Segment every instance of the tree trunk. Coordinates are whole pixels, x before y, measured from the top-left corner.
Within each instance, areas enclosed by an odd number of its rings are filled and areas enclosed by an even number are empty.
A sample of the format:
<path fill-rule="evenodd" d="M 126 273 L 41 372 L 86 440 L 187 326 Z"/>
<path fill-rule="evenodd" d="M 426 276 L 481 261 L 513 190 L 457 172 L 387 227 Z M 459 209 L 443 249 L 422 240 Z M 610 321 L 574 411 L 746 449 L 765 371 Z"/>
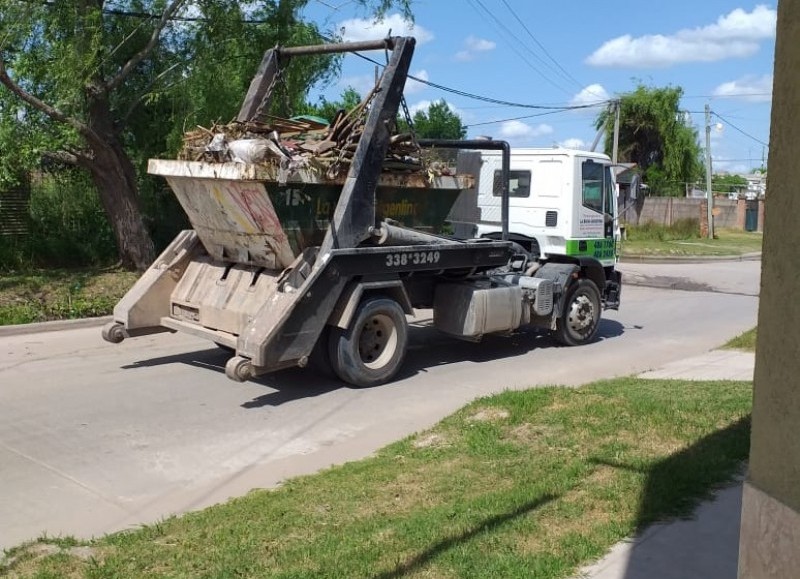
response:
<path fill-rule="evenodd" d="M 114 233 L 121 262 L 124 267 L 143 271 L 149 267 L 155 259 L 154 245 L 144 223 L 139 202 L 137 181 L 133 164 L 121 147 L 111 145 L 105 148 L 93 147 L 94 157 L 89 169 L 104 209 Z"/>
<path fill-rule="evenodd" d="M 119 138 L 117 129 L 105 89 L 96 85 L 87 87 L 88 113 L 89 126 L 99 138 L 89 141 L 92 156 L 86 167 L 90 172 L 102 204 L 114 233 L 118 248 L 120 259 L 124 267 L 143 271 L 151 265 L 155 258 L 154 245 L 143 221 L 138 193 L 138 183 L 135 169 Z"/>

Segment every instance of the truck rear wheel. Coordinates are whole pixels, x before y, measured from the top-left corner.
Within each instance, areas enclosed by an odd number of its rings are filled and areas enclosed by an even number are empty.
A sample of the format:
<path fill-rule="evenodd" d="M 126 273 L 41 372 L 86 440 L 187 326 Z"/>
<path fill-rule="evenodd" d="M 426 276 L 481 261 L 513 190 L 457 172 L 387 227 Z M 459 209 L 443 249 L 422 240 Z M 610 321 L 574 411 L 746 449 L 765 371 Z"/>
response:
<path fill-rule="evenodd" d="M 565 345 L 572 346 L 581 345 L 593 341 L 596 337 L 599 326 L 601 311 L 600 293 L 595 283 L 589 279 L 581 278 L 572 283 L 567 290 L 561 315 L 557 320 L 557 327 L 554 335 L 557 340 Z"/>
<path fill-rule="evenodd" d="M 309 356 L 309 367 L 315 371 L 319 375 L 325 378 L 332 379 L 337 378 L 332 366 L 329 353 L 329 346 L 331 339 L 332 327 L 325 325 L 313 349 Z"/>
<path fill-rule="evenodd" d="M 394 376 L 401 366 L 405 357 L 408 335 L 408 329 L 404 310 L 395 300 L 382 297 L 371 297 L 361 302 L 348 329 L 332 328 L 329 344 L 330 361 L 335 374 L 344 381 L 357 386 L 364 387 L 376 386 L 388 382 Z"/>

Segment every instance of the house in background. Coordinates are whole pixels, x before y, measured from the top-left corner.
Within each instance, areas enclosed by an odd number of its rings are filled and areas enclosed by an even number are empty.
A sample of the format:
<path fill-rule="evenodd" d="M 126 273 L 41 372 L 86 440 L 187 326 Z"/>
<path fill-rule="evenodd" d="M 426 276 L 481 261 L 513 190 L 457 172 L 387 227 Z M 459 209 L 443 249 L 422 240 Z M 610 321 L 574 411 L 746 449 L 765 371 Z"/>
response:
<path fill-rule="evenodd" d="M 765 199 L 767 175 L 766 173 L 753 173 L 748 175 L 744 175 L 744 177 L 747 181 L 747 187 L 744 193 L 746 199 L 750 200 L 761 199 Z"/>

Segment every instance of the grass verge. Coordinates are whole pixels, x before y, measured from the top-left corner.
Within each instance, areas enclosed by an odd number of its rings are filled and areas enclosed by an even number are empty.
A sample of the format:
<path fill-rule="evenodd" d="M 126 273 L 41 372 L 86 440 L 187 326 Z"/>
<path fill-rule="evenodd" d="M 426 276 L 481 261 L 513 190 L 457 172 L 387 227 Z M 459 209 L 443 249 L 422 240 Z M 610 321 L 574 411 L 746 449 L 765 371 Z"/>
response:
<path fill-rule="evenodd" d="M 737 349 L 751 352 L 755 352 L 757 335 L 757 328 L 752 328 L 729 341 L 723 347 L 727 349 Z"/>
<path fill-rule="evenodd" d="M 748 253 L 761 252 L 763 234 L 729 229 L 716 230 L 714 239 L 701 238 L 695 234 L 686 233 L 682 227 L 675 230 L 658 226 L 650 225 L 629 228 L 627 233 L 628 239 L 622 242 L 622 257 L 653 256 L 682 257 L 703 256 L 740 256 Z"/>
<path fill-rule="evenodd" d="M 737 473 L 748 453 L 751 383 L 654 381 L 629 378 L 596 383 L 579 389 L 547 388 L 509 392 L 476 401 L 427 431 L 385 447 L 372 457 L 290 481 L 273 491 L 256 491 L 222 505 L 85 543 L 70 540 L 54 549 L 48 539 L 8 551 L 4 571 L 12 577 L 402 577 L 568 577 L 584 563 L 600 557 L 615 542 L 657 520 L 689 514 L 697 502 Z"/>
<path fill-rule="evenodd" d="M 133 284 L 138 277 L 138 273 L 117 269 L 92 269 L 90 270 L 45 270 L 21 273 L 3 273 L 0 277 L 0 325 L 21 324 L 53 320 L 100 316 L 110 314 L 115 304 Z"/>

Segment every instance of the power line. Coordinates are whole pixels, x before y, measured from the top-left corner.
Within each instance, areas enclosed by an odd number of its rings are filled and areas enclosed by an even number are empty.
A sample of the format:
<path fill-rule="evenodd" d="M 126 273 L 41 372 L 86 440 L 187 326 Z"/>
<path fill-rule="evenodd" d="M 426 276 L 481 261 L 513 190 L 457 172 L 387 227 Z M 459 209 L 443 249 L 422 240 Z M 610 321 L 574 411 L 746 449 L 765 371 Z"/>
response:
<path fill-rule="evenodd" d="M 743 135 L 766 147 L 769 147 L 768 143 L 761 140 L 746 132 L 728 120 L 724 117 L 713 111 L 711 112 L 725 123 L 733 128 Z"/>
<path fill-rule="evenodd" d="M 498 28 L 511 38 L 509 46 L 526 64 L 547 82 L 566 94 L 570 94 L 570 91 L 565 88 L 546 75 L 525 56 L 517 47 L 517 45 L 526 46 L 503 22 L 498 19 L 496 15 L 485 6 L 481 0 L 468 0 L 471 6 L 480 14 L 481 10 L 490 18 L 496 28 Z M 547 65 L 539 55 L 528 49 L 528 51 L 538 60 L 544 64 Z"/>
<path fill-rule="evenodd" d="M 511 121 L 527 119 L 566 112 L 567 111 L 561 110 L 555 110 L 539 113 L 496 120 L 469 124 L 470 125 L 464 125 L 464 128 L 470 128 L 474 127 L 507 122 Z"/>
<path fill-rule="evenodd" d="M 407 75 L 407 78 L 445 92 L 472 99 L 493 104 L 517 108 L 560 111 L 577 110 L 596 107 L 608 104 L 610 101 L 599 101 L 595 103 L 580 105 L 561 106 L 543 105 L 513 102 L 475 94 L 449 87 L 427 80 L 416 77 L 412 75 Z M 353 54 L 373 64 L 384 67 L 385 65 L 358 52 L 353 52 Z"/>
<path fill-rule="evenodd" d="M 561 72 L 566 79 L 571 81 L 583 89 L 583 84 L 577 80 L 566 70 L 560 64 L 547 50 L 531 31 L 506 0 L 501 0 L 509 12 L 533 41 Z"/>

